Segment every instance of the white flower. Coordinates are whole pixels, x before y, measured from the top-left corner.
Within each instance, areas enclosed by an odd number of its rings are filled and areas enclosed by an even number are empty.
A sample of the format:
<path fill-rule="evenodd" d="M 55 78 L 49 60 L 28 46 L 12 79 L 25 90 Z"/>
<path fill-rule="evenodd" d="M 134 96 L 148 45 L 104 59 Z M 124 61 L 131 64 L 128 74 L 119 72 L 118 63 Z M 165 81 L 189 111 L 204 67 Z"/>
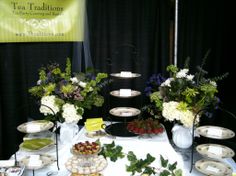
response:
<path fill-rule="evenodd" d="M 217 87 L 217 83 L 214 81 L 210 81 L 210 84 L 214 86 L 215 87 Z"/>
<path fill-rule="evenodd" d="M 40 80 L 38 80 L 37 83 L 37 85 L 40 85 L 42 81 Z"/>
<path fill-rule="evenodd" d="M 195 76 L 190 74 L 186 76 L 187 79 L 191 81 L 192 81 L 194 77 Z"/>
<path fill-rule="evenodd" d="M 79 87 L 80 86 L 83 88 L 85 88 L 87 84 L 87 83 L 80 81 L 79 83 Z"/>
<path fill-rule="evenodd" d="M 82 120 L 82 116 L 81 115 L 77 113 L 78 107 L 74 106 L 73 104 L 67 103 L 63 105 L 62 108 L 62 116 L 65 120 L 66 123 L 70 123 L 75 122 L 77 123 L 81 118 Z"/>
<path fill-rule="evenodd" d="M 87 84 L 87 83 L 80 81 L 79 84 L 80 87 L 85 88 Z M 89 87 L 89 91 L 92 91 L 94 89 L 91 87 Z"/>
<path fill-rule="evenodd" d="M 171 102 L 164 102 L 163 104 L 163 108 L 162 113 L 163 117 L 164 117 L 170 121 L 176 120 L 180 120 L 180 117 L 178 111 L 177 113 L 177 108 L 179 104 L 180 103 L 173 101 L 169 101 Z"/>
<path fill-rule="evenodd" d="M 75 84 L 79 82 L 77 78 L 75 77 L 69 79 L 71 80 L 73 84 Z"/>
<path fill-rule="evenodd" d="M 181 69 L 178 73 L 177 71 L 176 77 L 178 78 L 182 78 L 186 77 L 189 70 L 190 69 Z"/>
<path fill-rule="evenodd" d="M 169 78 L 165 80 L 166 81 L 162 83 L 161 86 L 164 87 L 164 86 L 171 87 L 170 83 L 172 83 L 170 82 L 174 80 L 174 78 Z"/>
<path fill-rule="evenodd" d="M 59 108 L 57 104 L 56 106 L 55 99 L 56 97 L 53 95 L 49 96 L 46 96 L 42 97 L 41 101 L 40 112 L 44 114 L 45 115 L 51 115 L 49 114 L 53 115 L 59 112 Z"/>
<path fill-rule="evenodd" d="M 183 111 L 178 109 L 179 105 L 179 103 L 174 101 L 169 101 L 171 102 L 165 102 L 163 103 L 163 107 L 162 114 L 167 120 L 172 121 L 176 120 L 181 122 L 184 126 L 189 127 L 191 127 L 193 123 L 194 117 L 194 115 L 192 111 L 188 110 Z"/>
<path fill-rule="evenodd" d="M 182 112 L 182 116 L 180 120 L 182 124 L 186 127 L 192 127 L 194 118 L 194 115 L 192 111 L 188 110 L 184 111 L 180 111 Z"/>

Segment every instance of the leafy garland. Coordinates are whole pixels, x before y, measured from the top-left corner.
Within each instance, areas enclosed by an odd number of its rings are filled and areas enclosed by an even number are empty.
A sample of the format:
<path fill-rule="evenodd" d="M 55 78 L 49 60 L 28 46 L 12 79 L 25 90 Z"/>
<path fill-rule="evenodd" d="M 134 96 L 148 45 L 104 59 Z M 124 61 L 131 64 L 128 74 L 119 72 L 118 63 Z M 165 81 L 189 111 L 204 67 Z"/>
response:
<path fill-rule="evenodd" d="M 134 176 L 136 172 L 139 173 L 144 176 L 159 174 L 159 176 L 182 176 L 182 170 L 176 168 L 177 164 L 177 162 L 176 162 L 172 164 L 169 163 L 168 159 L 165 160 L 161 154 L 160 156 L 161 164 L 162 168 L 156 168 L 151 166 L 154 160 L 155 162 L 155 157 L 151 156 L 148 152 L 145 159 L 138 159 L 135 154 L 131 151 L 130 150 L 126 156 L 127 158 L 130 163 L 128 164 L 130 165 L 126 165 L 126 171 L 132 173 Z M 120 157 L 120 159 L 125 157 L 125 153 L 123 153 L 123 147 L 119 145 L 116 145 L 114 141 L 112 143 L 108 144 L 104 144 L 100 153 L 100 155 L 102 155 L 106 158 L 110 158 L 110 160 L 114 162 L 118 160 Z M 97 142 L 100 143 L 99 139 Z"/>

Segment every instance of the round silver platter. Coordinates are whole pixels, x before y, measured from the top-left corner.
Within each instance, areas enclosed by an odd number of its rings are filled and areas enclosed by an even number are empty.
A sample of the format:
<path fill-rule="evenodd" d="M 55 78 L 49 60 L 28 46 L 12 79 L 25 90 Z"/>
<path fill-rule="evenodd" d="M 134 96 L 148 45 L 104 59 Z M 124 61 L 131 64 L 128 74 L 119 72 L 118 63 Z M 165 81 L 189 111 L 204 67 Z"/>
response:
<path fill-rule="evenodd" d="M 111 91 L 110 94 L 110 95 L 121 98 L 127 98 L 139 96 L 141 93 L 141 92 L 135 90 L 131 90 L 131 95 L 126 95 L 128 96 L 124 95 L 120 95 L 120 90 L 113 90 L 115 91 Z"/>
<path fill-rule="evenodd" d="M 118 107 L 111 109 L 109 112 L 110 114 L 115 116 L 122 117 L 130 117 L 135 116 L 140 114 L 141 112 L 140 110 L 132 107 Z"/>
<path fill-rule="evenodd" d="M 229 139 L 234 137 L 235 135 L 235 134 L 232 130 L 225 128 L 217 126 L 213 126 L 207 125 L 209 126 L 201 126 L 196 129 L 196 131 L 199 135 L 210 138 L 217 139 Z"/>
<path fill-rule="evenodd" d="M 111 73 L 110 75 L 117 78 L 124 79 L 136 78 L 141 76 L 141 74 L 135 73 L 131 73 L 130 75 L 124 76 L 120 73 Z"/>

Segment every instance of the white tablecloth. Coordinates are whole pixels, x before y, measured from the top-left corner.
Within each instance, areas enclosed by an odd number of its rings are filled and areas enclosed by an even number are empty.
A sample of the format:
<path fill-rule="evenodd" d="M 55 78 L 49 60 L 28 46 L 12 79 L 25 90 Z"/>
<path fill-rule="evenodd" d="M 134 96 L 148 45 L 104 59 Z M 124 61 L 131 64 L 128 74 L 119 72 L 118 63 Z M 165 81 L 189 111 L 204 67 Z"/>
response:
<path fill-rule="evenodd" d="M 100 138 L 101 143 L 104 144 L 110 143 L 114 140 L 116 145 L 122 145 L 124 153 L 128 153 L 128 151 L 132 151 L 136 154 L 138 158 L 145 158 L 147 153 L 149 153 L 157 159 L 153 163 L 154 166 L 160 166 L 160 153 L 164 158 L 168 158 L 171 163 L 178 162 L 178 167 L 184 170 L 184 175 L 189 176 L 189 175 L 194 176 L 201 176 L 201 174 L 194 169 L 191 174 L 189 173 L 190 165 L 190 152 L 184 154 L 188 154 L 189 158 L 185 161 L 180 154 L 175 151 L 169 141 L 166 133 L 150 138 L 128 137 L 114 137 L 116 138 L 108 137 L 104 137 Z M 63 145 L 59 142 L 59 163 L 60 169 L 57 175 L 60 176 L 70 176 L 70 174 L 65 167 L 65 163 L 72 155 L 70 151 L 72 145 L 80 141 L 84 141 L 86 140 L 91 141 L 95 141 L 96 139 L 89 138 L 85 136 L 85 128 L 82 128 L 79 133 L 74 139 L 72 143 Z M 125 165 L 128 164 L 126 157 L 115 162 L 111 162 L 108 158 L 108 166 L 101 172 L 105 176 L 129 176 L 132 174 L 127 172 L 126 171 Z M 56 162 L 51 165 L 41 169 L 35 171 L 35 176 L 46 176 L 48 172 L 52 171 L 53 172 L 57 170 Z M 30 153 L 23 151 L 17 151 L 17 157 L 19 161 L 21 159 Z M 51 155 L 56 157 L 56 153 L 55 146 L 49 150 L 43 152 Z M 32 171 L 26 170 L 23 176 L 33 176 Z M 234 161 L 229 159 L 227 162 L 236 169 Z M 197 157 L 194 158 L 197 159 Z"/>

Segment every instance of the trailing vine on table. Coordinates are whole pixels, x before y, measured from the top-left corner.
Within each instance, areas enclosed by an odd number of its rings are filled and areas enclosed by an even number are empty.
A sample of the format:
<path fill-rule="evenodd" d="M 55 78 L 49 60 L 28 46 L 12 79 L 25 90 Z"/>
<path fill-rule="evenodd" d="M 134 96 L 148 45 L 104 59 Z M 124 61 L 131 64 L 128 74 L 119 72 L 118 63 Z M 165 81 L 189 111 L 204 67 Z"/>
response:
<path fill-rule="evenodd" d="M 125 155 L 130 163 L 128 164 L 130 165 L 126 165 L 126 170 L 127 172 L 131 172 L 131 175 L 135 175 L 137 173 L 141 174 L 143 176 L 157 175 L 162 176 L 182 176 L 182 171 L 181 169 L 177 169 L 177 162 L 170 164 L 168 159 L 164 159 L 164 158 L 161 154 L 160 157 L 161 163 L 161 167 L 154 167 L 150 165 L 155 161 L 155 157 L 151 156 L 148 152 L 145 159 L 138 159 L 136 155 L 131 151 L 129 151 L 127 155 L 121 150 L 123 150 L 122 146 L 116 145 L 114 141 L 112 143 L 108 144 L 103 144 L 101 153 L 99 154 L 102 155 L 106 158 L 110 158 L 110 160 L 114 162 L 117 161 L 120 157 L 120 159 L 125 157 Z M 97 142 L 100 143 L 99 139 Z"/>

